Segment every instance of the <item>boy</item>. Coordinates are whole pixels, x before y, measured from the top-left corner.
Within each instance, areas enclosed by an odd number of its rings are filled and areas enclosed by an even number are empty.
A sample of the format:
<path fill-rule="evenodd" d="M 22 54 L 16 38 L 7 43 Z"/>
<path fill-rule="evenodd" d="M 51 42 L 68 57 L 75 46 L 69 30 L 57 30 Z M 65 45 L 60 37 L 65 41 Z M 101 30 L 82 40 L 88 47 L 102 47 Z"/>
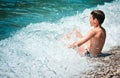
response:
<path fill-rule="evenodd" d="M 77 51 L 88 56 L 93 57 L 91 56 L 96 56 L 100 53 L 101 53 L 103 47 L 105 42 L 106 37 L 106 33 L 105 29 L 101 26 L 104 21 L 105 17 L 105 13 L 104 15 L 103 11 L 99 10 L 94 10 L 93 12 L 92 10 L 90 17 L 89 22 L 90 20 L 90 26 L 91 24 L 92 28 L 87 34 L 88 35 L 82 36 L 79 31 L 76 30 L 76 37 L 77 35 L 80 39 L 72 44 L 68 46 L 70 47 L 68 48 L 76 48 Z M 85 47 L 86 45 L 86 49 Z"/>

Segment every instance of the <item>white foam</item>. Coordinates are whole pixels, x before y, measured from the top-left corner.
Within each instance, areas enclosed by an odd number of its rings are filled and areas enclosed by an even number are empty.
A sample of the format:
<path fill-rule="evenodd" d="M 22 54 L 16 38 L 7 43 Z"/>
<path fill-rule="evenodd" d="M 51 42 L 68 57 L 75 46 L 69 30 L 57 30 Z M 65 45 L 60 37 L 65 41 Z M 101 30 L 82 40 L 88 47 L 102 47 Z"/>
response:
<path fill-rule="evenodd" d="M 75 77 L 73 76 L 79 77 L 81 71 L 82 73 L 83 69 L 85 72 L 85 69 L 83 68 L 89 69 L 90 64 L 86 61 L 85 57 L 80 57 L 75 51 L 64 46 L 57 40 L 56 39 L 59 34 L 61 34 L 61 30 L 60 26 L 58 26 L 59 24 L 42 23 L 39 23 L 35 24 L 31 24 L 24 28 L 18 32 L 12 37 L 8 39 L 4 40 L 0 42 L 0 50 L 1 50 L 3 54 L 2 55 L 8 58 L 2 58 L 1 65 L 0 69 L 1 69 L 1 73 L 3 78 L 5 76 L 13 78 L 22 78 L 20 77 L 27 78 L 31 78 L 29 77 L 36 78 L 48 78 L 50 77 L 55 78 L 59 77 L 62 78 L 66 78 Z M 2 73 L 2 72 L 6 72 L 4 73 Z M 78 69 L 79 68 L 81 69 Z"/>
<path fill-rule="evenodd" d="M 76 27 L 80 30 L 82 34 L 86 34 L 89 29 L 90 29 L 89 22 L 89 16 L 90 12 L 94 9 L 101 9 L 105 12 L 106 16 L 106 19 L 103 25 L 107 31 L 107 41 L 105 47 L 105 49 L 109 50 L 109 47 L 116 46 L 120 45 L 120 36 L 119 27 L 120 29 L 119 23 L 120 23 L 119 19 L 120 15 L 119 16 L 120 11 L 119 6 L 120 1 L 116 1 L 112 3 L 106 3 L 106 4 L 102 6 L 98 6 L 95 8 L 87 9 L 82 13 L 69 17 L 67 17 L 63 18 L 56 23 L 49 23 L 43 22 L 41 23 L 31 24 L 17 32 L 16 34 L 9 38 L 4 40 L 0 41 L 0 67 L 0 77 L 5 78 L 5 77 L 16 78 L 51 78 L 49 77 L 56 78 L 71 78 L 69 77 L 75 78 L 79 78 L 81 72 L 86 71 L 90 68 L 91 64 L 88 62 L 86 58 L 81 56 L 77 54 L 75 50 L 71 49 L 69 49 L 60 42 L 59 39 L 63 34 L 68 32 L 72 30 L 72 29 Z"/>

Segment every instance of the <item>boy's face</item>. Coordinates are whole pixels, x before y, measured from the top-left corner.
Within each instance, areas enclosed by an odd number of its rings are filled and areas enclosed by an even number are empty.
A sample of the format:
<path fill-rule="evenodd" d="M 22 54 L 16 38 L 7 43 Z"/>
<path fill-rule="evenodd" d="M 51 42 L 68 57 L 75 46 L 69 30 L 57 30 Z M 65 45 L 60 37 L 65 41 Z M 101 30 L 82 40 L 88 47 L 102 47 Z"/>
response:
<path fill-rule="evenodd" d="M 94 24 L 94 20 L 92 15 L 90 15 L 90 17 L 89 21 L 91 26 L 95 25 Z"/>
<path fill-rule="evenodd" d="M 92 15 L 91 14 L 90 17 L 89 21 L 91 26 L 97 26 L 98 22 L 96 18 L 94 20 Z"/>

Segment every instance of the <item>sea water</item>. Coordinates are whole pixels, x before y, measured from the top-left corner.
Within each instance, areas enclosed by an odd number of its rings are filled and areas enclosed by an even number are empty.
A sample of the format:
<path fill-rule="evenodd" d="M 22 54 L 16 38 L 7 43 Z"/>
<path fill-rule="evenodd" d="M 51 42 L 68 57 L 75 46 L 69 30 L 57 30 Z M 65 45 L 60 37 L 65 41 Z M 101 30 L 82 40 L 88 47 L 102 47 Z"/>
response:
<path fill-rule="evenodd" d="M 102 0 L 95 1 L 83 0 L 85 1 L 79 0 L 57 0 L 59 1 L 52 0 L 48 1 L 44 0 L 38 1 L 40 0 L 30 0 L 32 1 L 27 0 L 23 1 L 15 0 L 3 0 L 0 4 L 1 15 L 0 18 L 0 72 L 0 78 L 78 78 L 80 77 L 82 72 L 86 72 L 87 70 L 92 68 L 93 64 L 92 64 L 88 61 L 86 57 L 82 56 L 79 55 L 75 50 L 67 48 L 67 46 L 62 43 L 60 39 L 65 34 L 69 32 L 74 28 L 78 28 L 83 35 L 87 33 L 90 28 L 89 21 L 89 16 L 91 11 L 95 9 L 99 9 L 104 11 L 106 16 L 106 18 L 102 26 L 106 29 L 107 35 L 107 37 L 103 52 L 105 52 L 114 46 L 119 46 L 120 44 L 120 31 L 119 33 L 120 25 L 119 27 L 120 22 L 119 17 L 120 19 L 120 4 L 120 0 L 112 1 L 109 0 L 106 2 Z"/>

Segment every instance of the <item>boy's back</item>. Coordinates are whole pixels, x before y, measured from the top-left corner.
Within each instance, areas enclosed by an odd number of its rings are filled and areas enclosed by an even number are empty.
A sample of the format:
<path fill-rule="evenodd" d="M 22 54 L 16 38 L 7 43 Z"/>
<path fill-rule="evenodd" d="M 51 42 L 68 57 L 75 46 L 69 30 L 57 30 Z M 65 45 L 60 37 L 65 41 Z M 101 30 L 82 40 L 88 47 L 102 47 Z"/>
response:
<path fill-rule="evenodd" d="M 92 55 L 94 56 L 100 53 L 104 45 L 106 37 L 106 33 L 105 29 L 101 27 L 98 27 L 91 30 L 91 31 L 96 34 L 87 42 L 87 47 Z"/>

